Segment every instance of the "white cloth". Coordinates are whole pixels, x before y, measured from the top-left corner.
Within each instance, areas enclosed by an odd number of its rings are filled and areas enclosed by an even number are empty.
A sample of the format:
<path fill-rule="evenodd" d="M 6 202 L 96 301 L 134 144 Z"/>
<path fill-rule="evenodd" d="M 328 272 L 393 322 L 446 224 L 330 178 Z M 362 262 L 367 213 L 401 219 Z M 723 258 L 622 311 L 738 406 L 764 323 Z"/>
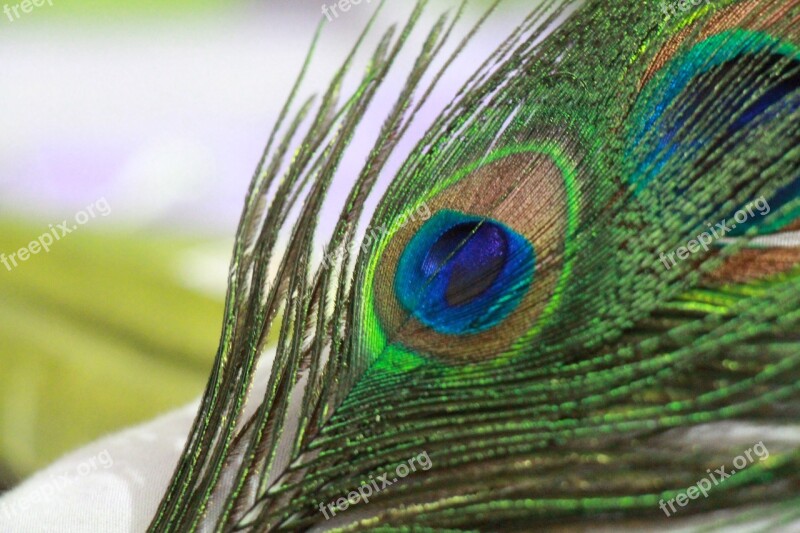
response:
<path fill-rule="evenodd" d="M 0 498 L 0 533 L 139 533 L 146 530 L 168 485 L 193 421 L 198 405 L 198 401 L 143 424 L 103 438 L 65 456 L 28 479 Z"/>

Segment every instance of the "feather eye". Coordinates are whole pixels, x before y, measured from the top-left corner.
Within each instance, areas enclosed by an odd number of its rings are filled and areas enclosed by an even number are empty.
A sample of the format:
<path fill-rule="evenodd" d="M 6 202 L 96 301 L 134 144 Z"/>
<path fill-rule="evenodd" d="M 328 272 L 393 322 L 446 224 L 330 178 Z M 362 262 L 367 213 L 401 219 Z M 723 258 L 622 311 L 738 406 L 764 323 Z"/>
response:
<path fill-rule="evenodd" d="M 502 357 L 515 342 L 533 336 L 557 304 L 555 297 L 559 285 L 567 279 L 569 265 L 565 260 L 565 249 L 571 245 L 578 214 L 574 169 L 567 158 L 552 145 L 541 144 L 499 150 L 459 171 L 426 196 L 424 203 L 434 215 L 428 220 L 410 224 L 387 236 L 378 253 L 373 286 L 378 323 L 387 344 L 396 343 L 409 349 L 450 361 L 474 361 Z"/>

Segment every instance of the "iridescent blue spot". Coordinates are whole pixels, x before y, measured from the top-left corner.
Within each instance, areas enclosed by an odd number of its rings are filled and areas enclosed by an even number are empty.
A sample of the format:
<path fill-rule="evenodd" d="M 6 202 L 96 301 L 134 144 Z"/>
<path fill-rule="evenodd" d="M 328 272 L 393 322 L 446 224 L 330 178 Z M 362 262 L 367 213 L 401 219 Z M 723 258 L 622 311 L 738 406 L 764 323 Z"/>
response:
<path fill-rule="evenodd" d="M 477 333 L 495 326 L 508 316 L 519 304 L 533 279 L 536 259 L 534 249 L 526 238 L 498 221 L 443 209 L 430 218 L 410 241 L 401 255 L 395 277 L 395 293 L 402 307 L 423 324 L 443 334 L 460 334 Z"/>

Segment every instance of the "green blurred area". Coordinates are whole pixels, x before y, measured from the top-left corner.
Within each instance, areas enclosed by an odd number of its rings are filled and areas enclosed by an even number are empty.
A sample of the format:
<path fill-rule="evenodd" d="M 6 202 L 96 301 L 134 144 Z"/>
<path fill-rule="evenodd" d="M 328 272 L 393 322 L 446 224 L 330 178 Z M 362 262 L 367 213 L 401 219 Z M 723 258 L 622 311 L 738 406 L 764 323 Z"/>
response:
<path fill-rule="evenodd" d="M 96 233 L 88 225 L 54 243 L 48 253 L 40 252 L 10 271 L 0 263 L 0 472 L 6 471 L 5 477 L 22 477 L 75 447 L 111 431 L 142 421 L 189 401 L 201 394 L 215 355 L 223 309 L 223 299 L 198 292 L 181 283 L 178 266 L 202 241 L 146 235 Z M 47 225 L 0 220 L 0 252 L 10 255 L 48 230 Z"/>

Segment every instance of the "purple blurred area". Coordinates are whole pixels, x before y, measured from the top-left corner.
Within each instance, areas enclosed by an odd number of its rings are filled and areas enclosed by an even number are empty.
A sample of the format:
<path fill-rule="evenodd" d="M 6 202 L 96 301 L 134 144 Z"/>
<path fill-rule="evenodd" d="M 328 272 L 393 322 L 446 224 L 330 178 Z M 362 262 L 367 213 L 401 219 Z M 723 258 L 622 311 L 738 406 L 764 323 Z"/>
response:
<path fill-rule="evenodd" d="M 137 19 L 80 17 L 37 19 L 35 12 L 11 24 L 3 20 L 0 48 L 3 64 L 0 98 L 4 127 L 0 131 L 0 212 L 5 216 L 48 219 L 76 211 L 104 196 L 114 208 L 113 223 L 127 226 L 166 227 L 213 236 L 232 236 L 247 186 L 271 126 L 299 68 L 319 16 L 313 10 L 282 1 L 259 7 L 253 4 L 233 4 L 227 9 L 200 15 L 173 13 L 163 20 L 154 13 Z M 324 57 L 338 50 L 320 50 L 321 68 L 314 71 L 312 83 L 322 84 L 326 69 Z M 349 35 L 349 21 L 330 27 L 333 34 Z M 364 18 L 354 13 L 353 24 Z"/>
<path fill-rule="evenodd" d="M 108 222 L 128 227 L 167 228 L 192 234 L 231 239 L 248 184 L 270 130 L 300 68 L 325 3 L 279 1 L 241 2 L 198 12 L 147 12 L 133 18 L 120 16 L 57 16 L 58 4 L 50 8 L 54 16 L 40 17 L 34 12 L 12 23 L 3 22 L 0 54 L 3 58 L 0 103 L 5 127 L 0 130 L 0 215 L 48 220 L 72 213 L 105 196 L 115 212 Z M 377 2 L 355 6 L 327 23 L 303 92 L 322 91 L 375 9 Z M 506 29 L 477 42 L 480 57 L 461 57 L 461 74 L 475 68 L 504 33 Z M 357 142 L 367 146 L 385 116 L 376 112 Z M 389 4 L 384 9 L 385 20 L 403 21 L 410 7 Z M 458 85 L 432 95 L 433 110 L 441 109 Z M 334 197 L 346 194 L 352 174 L 334 185 Z M 395 93 L 378 94 L 376 108 L 389 108 Z M 458 2 L 441 1 L 428 10 L 432 15 L 454 7 Z M 345 160 L 345 171 L 363 162 L 363 152 Z M 400 71 L 390 85 L 395 90 L 404 79 Z M 418 31 L 412 42 L 421 43 L 425 31 Z M 365 47 L 377 41 L 378 33 L 373 31 Z"/>

